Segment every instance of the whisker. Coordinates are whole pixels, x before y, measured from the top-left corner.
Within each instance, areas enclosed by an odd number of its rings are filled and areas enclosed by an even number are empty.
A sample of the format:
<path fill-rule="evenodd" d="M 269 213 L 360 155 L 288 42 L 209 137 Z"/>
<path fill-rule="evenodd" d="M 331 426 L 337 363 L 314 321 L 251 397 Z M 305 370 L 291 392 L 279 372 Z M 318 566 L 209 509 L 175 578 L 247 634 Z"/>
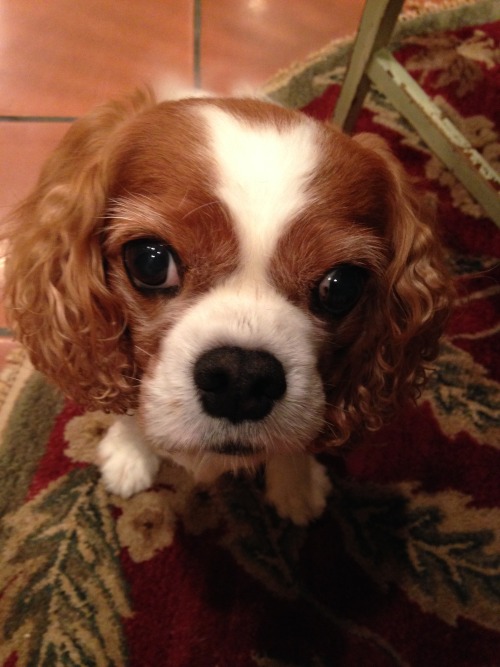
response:
<path fill-rule="evenodd" d="M 121 376 L 128 380 L 130 380 L 134 382 L 136 386 L 140 386 L 141 385 L 141 381 L 137 378 L 132 376 L 125 375 Z"/>
<path fill-rule="evenodd" d="M 184 220 L 191 215 L 202 209 L 211 206 L 220 204 L 219 203 L 219 201 L 215 200 L 201 205 L 191 210 L 182 217 L 182 220 Z"/>
<path fill-rule="evenodd" d="M 335 403 L 327 401 L 325 401 L 325 407 L 330 408 L 334 408 L 346 414 L 349 414 L 349 410 Z"/>
<path fill-rule="evenodd" d="M 134 345 L 134 348 L 141 352 L 148 357 L 151 358 L 154 356 L 152 353 L 148 352 L 139 346 L 138 345 Z"/>

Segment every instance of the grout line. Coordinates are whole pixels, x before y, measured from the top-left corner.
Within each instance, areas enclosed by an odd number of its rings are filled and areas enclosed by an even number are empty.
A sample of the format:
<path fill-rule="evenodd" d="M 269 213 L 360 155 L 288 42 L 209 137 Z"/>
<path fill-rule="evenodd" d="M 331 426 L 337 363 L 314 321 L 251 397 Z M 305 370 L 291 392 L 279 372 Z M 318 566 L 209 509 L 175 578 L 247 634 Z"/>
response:
<path fill-rule="evenodd" d="M 0 115 L 0 122 L 37 122 L 54 123 L 58 122 L 67 123 L 71 123 L 75 121 L 78 117 L 67 117 L 45 116 L 18 116 Z"/>
<path fill-rule="evenodd" d="M 193 0 L 193 9 L 194 13 L 193 18 L 193 77 L 195 88 L 200 89 L 202 84 L 201 79 L 201 41 L 202 19 L 201 0 Z"/>

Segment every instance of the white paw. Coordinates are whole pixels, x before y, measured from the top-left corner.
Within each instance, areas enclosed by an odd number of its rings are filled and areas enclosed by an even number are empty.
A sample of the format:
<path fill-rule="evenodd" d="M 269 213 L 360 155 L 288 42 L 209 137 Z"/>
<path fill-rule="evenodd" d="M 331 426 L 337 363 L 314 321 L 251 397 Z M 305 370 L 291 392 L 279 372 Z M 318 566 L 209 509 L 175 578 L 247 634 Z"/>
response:
<path fill-rule="evenodd" d="M 267 501 L 271 503 L 282 518 L 289 519 L 297 525 L 304 526 L 322 514 L 326 506 L 327 499 L 331 489 L 331 484 L 325 468 L 312 457 L 305 455 L 288 457 L 290 463 L 285 462 L 285 457 L 279 457 L 279 462 L 271 461 L 268 465 L 266 471 L 267 490 L 266 495 Z"/>
<path fill-rule="evenodd" d="M 127 498 L 150 487 L 153 483 L 159 468 L 159 458 L 144 444 L 139 430 L 130 417 L 120 417 L 110 428 L 99 445 L 100 468 L 104 484 L 108 491 L 122 497 Z"/>

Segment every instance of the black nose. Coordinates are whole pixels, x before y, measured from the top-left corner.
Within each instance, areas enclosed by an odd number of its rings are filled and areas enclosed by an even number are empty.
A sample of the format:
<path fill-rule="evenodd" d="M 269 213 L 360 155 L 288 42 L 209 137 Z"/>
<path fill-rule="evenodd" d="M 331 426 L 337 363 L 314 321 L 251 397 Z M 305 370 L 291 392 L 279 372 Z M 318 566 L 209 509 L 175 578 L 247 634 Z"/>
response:
<path fill-rule="evenodd" d="M 212 349 L 204 353 L 197 361 L 194 368 L 194 379 L 205 412 L 211 416 L 225 418 L 234 423 L 250 420 L 255 421 L 262 419 L 270 413 L 276 400 L 282 397 L 286 390 L 286 381 L 284 369 L 279 360 L 268 352 L 227 346 Z"/>

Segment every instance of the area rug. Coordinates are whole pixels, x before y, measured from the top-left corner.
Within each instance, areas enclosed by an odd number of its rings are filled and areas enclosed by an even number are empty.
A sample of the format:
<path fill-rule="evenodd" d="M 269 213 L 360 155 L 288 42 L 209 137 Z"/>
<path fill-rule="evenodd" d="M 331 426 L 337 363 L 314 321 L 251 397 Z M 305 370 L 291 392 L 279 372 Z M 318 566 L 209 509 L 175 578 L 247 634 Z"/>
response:
<path fill-rule="evenodd" d="M 21 349 L 0 378 L 2 440 L 0 450 L 0 666 L 5 667 L 72 666 L 195 667 L 500 667 L 500 269 L 500 233 L 465 191 L 420 142 L 413 131 L 378 94 L 370 94 L 356 129 L 375 131 L 385 137 L 434 206 L 457 279 L 459 298 L 431 379 L 418 404 L 355 449 L 336 457 L 324 455 L 334 489 L 324 516 L 305 529 L 282 520 L 263 501 L 262 479 L 224 477 L 211 490 L 196 488 L 181 470 L 165 463 L 155 488 L 124 501 L 105 492 L 94 464 L 96 443 L 111 421 L 105 413 L 87 413 L 65 400 L 31 369 Z M 500 22 L 490 21 L 463 26 L 455 13 L 452 31 L 436 32 L 431 19 L 426 18 L 427 33 L 410 34 L 409 25 L 396 55 L 491 163 L 500 164 L 498 127 L 500 67 L 499 56 Z M 307 85 L 305 111 L 318 118 L 328 118 L 338 95 L 342 64 L 321 54 Z M 302 73 L 296 69 L 287 87 L 296 93 Z"/>

